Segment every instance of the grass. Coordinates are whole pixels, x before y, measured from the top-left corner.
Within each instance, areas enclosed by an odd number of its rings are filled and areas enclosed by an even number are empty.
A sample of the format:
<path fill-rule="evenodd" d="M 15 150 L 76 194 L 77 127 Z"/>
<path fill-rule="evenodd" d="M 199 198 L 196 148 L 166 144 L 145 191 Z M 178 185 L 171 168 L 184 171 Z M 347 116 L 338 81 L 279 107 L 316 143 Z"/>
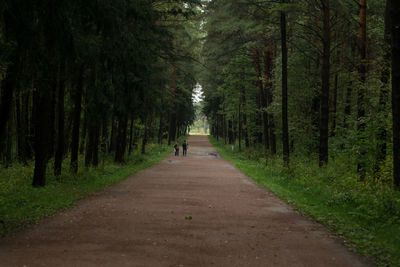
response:
<path fill-rule="evenodd" d="M 387 186 L 359 182 L 356 173 L 349 168 L 347 158 L 338 158 L 332 161 L 325 167 L 319 168 L 316 160 L 312 160 L 305 158 L 291 158 L 291 165 L 290 169 L 283 168 L 281 160 L 277 158 L 268 160 L 268 165 L 265 164 L 265 159 L 256 157 L 253 152 L 246 150 L 242 152 L 232 151 L 231 146 L 225 145 L 210 137 L 211 142 L 222 156 L 231 162 L 259 184 L 286 201 L 302 213 L 325 225 L 339 236 L 345 239 L 345 243 L 353 250 L 372 259 L 379 266 L 400 266 L 400 193 Z"/>
<path fill-rule="evenodd" d="M 10 167 L 0 169 L 0 237 L 3 237 L 28 226 L 43 218 L 47 217 L 54 214 L 59 211 L 73 207 L 77 201 L 94 192 L 123 180 L 129 176 L 158 162 L 164 158 L 172 149 L 164 145 L 157 145 L 149 144 L 147 148 L 147 152 L 144 156 L 137 152 L 132 153 L 126 160 L 126 164 L 121 165 L 115 164 L 111 158 L 105 158 L 97 168 L 92 168 L 88 169 L 81 167 L 77 175 L 73 175 L 69 171 L 68 159 L 64 160 L 64 164 L 61 176 L 55 177 L 52 173 L 53 162 L 49 162 L 48 166 L 46 186 L 42 188 L 33 188 L 31 185 L 33 174 L 33 162 L 29 166 L 25 166 L 18 164 L 14 164 Z M 83 157 L 78 164 L 84 167 Z"/>

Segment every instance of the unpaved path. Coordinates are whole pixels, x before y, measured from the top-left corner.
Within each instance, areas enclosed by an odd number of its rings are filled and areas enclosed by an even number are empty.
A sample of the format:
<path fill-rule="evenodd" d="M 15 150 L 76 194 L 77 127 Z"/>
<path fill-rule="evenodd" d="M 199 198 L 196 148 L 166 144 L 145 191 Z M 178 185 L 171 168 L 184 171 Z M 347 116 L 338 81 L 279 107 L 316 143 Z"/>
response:
<path fill-rule="evenodd" d="M 128 179 L 97 194 L 80 201 L 77 207 L 45 220 L 29 229 L 0 241 L 0 266 L 262 266 L 367 266 L 366 262 L 358 256 L 352 253 L 320 225 L 314 223 L 295 212 L 282 201 L 258 186 L 228 162 L 216 156 L 216 152 L 205 137 L 191 136 L 189 140 L 189 153 L 187 157 L 175 157 L 171 154 L 162 162 L 134 175 Z"/>

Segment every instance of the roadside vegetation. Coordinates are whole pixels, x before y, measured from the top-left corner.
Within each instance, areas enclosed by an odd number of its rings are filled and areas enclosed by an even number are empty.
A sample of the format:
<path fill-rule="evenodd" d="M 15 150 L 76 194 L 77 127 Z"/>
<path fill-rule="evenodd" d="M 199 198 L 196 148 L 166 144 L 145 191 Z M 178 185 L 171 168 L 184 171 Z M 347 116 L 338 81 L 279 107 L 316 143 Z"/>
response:
<path fill-rule="evenodd" d="M 337 158 L 322 168 L 318 166 L 318 160 L 311 161 L 307 158 L 292 156 L 290 169 L 282 168 L 282 159 L 276 158 L 269 158 L 267 164 L 262 156 L 263 150 L 245 149 L 240 152 L 237 148 L 232 149 L 231 145 L 224 145 L 223 141 L 210 137 L 210 140 L 222 157 L 229 161 L 262 186 L 286 201 L 298 211 L 325 225 L 339 236 L 345 238 L 345 244 L 353 250 L 359 253 L 375 259 L 379 266 L 400 266 L 400 193 L 389 186 L 377 183 L 359 182 L 356 173 L 346 158 Z"/>
<path fill-rule="evenodd" d="M 31 225 L 40 219 L 47 217 L 59 211 L 73 207 L 79 200 L 110 185 L 114 184 L 141 170 L 146 168 L 163 159 L 166 155 L 172 151 L 171 147 L 166 145 L 149 144 L 147 153 L 143 154 L 139 151 L 135 151 L 126 158 L 126 163 L 122 165 L 114 162 L 111 156 L 104 157 L 97 168 L 81 168 L 77 174 L 70 173 L 68 164 L 63 164 L 63 171 L 61 175 L 55 176 L 49 167 L 47 173 L 47 183 L 46 187 L 31 187 L 31 178 L 34 170 L 33 167 L 21 164 L 14 164 L 8 168 L 0 168 L 0 192 L 2 192 L 0 196 L 0 238 Z M 82 165 L 84 160 L 83 156 L 78 159 Z"/>

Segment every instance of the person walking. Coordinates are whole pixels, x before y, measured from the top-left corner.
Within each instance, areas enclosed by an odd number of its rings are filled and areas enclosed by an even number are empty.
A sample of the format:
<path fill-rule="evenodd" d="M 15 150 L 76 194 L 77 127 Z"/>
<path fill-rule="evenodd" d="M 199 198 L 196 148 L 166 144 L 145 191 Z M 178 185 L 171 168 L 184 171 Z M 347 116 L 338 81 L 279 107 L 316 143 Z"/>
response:
<path fill-rule="evenodd" d="M 182 145 L 183 151 L 183 156 L 186 156 L 187 155 L 187 151 L 188 143 L 186 141 L 185 139 Z"/>
<path fill-rule="evenodd" d="M 175 156 L 179 156 L 179 146 L 177 142 L 175 142 L 174 148 L 175 152 Z"/>

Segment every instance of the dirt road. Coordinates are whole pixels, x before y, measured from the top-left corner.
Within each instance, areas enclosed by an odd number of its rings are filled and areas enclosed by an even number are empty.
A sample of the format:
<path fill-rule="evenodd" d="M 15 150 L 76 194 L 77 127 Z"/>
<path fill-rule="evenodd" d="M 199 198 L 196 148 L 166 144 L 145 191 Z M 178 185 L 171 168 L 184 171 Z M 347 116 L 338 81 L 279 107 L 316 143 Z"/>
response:
<path fill-rule="evenodd" d="M 120 183 L 79 202 L 77 207 L 45 220 L 29 229 L 0 241 L 0 266 L 342 266 L 367 266 L 367 262 L 351 252 L 336 239 L 331 237 L 323 227 L 296 213 L 282 201 L 258 186 L 229 163 L 218 156 L 206 137 L 192 135 L 189 140 L 189 148 L 187 157 L 169 155 L 164 161 L 136 174 Z"/>

